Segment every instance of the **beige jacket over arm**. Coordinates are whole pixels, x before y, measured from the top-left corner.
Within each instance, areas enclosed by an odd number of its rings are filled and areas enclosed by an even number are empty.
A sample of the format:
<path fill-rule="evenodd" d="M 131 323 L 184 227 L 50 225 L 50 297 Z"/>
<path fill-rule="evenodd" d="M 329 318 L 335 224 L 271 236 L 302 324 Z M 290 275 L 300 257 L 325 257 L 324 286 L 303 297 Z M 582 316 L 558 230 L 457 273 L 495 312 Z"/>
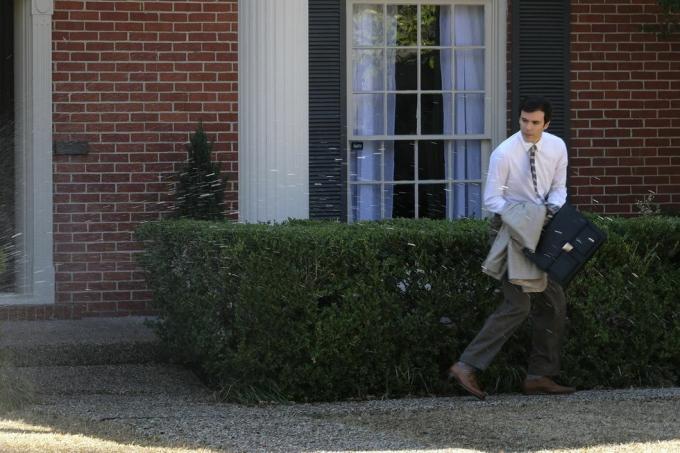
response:
<path fill-rule="evenodd" d="M 546 213 L 546 205 L 529 202 L 511 202 L 506 205 L 501 214 L 503 223 L 487 257 L 482 266 L 483 272 L 501 281 L 506 272 L 510 283 L 521 286 L 524 292 L 543 292 L 547 286 L 547 274 L 532 263 L 522 252 L 525 247 L 534 252 L 539 241 Z"/>

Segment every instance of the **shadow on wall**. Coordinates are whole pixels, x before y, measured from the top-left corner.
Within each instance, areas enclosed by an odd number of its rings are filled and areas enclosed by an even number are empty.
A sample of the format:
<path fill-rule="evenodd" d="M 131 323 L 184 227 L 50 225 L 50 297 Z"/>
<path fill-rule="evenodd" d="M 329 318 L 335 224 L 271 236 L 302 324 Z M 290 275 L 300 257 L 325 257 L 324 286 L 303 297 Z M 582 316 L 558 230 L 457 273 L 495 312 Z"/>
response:
<path fill-rule="evenodd" d="M 13 265 L 15 225 L 14 202 L 15 191 L 14 162 L 14 68 L 13 9 L 11 1 L 2 1 L 0 5 L 0 292 L 12 292 L 15 287 Z"/>
<path fill-rule="evenodd" d="M 15 241 L 14 237 L 15 233 L 14 197 L 15 193 L 14 162 L 14 126 L 13 121 L 0 113 L 0 292 L 12 292 L 15 286 L 14 267 Z"/>

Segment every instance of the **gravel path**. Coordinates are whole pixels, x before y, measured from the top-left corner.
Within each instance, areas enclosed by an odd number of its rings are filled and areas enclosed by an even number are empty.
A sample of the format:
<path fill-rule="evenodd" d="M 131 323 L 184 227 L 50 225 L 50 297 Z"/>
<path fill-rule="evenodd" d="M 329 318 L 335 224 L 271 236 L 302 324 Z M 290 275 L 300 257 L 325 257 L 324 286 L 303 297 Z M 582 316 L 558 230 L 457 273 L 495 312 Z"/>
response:
<path fill-rule="evenodd" d="M 324 404 L 279 405 L 251 407 L 214 402 L 208 392 L 197 393 L 194 386 L 189 393 L 177 392 L 170 394 L 99 393 L 80 395 L 45 395 L 40 403 L 15 413 L 13 417 L 41 421 L 63 432 L 76 432 L 122 442 L 133 438 L 137 444 L 180 451 L 280 452 L 347 451 L 586 451 L 680 452 L 680 388 L 585 391 L 567 396 L 526 396 L 515 394 L 491 396 L 484 403 L 469 397 L 427 398 Z"/>
<path fill-rule="evenodd" d="M 527 397 L 516 394 L 492 395 L 483 403 L 471 397 L 427 398 L 358 402 L 250 407 L 216 402 L 199 380 L 189 370 L 156 361 L 160 344 L 142 318 L 66 320 L 3 323 L 0 330 L 0 355 L 14 357 L 17 367 L 0 368 L 1 375 L 12 381 L 31 384 L 37 393 L 35 403 L 15 412 L 0 414 L 0 452 L 120 452 L 158 453 L 203 452 L 429 451 L 581 451 L 589 453 L 614 452 L 680 452 L 680 388 L 589 391 L 558 397 Z"/>

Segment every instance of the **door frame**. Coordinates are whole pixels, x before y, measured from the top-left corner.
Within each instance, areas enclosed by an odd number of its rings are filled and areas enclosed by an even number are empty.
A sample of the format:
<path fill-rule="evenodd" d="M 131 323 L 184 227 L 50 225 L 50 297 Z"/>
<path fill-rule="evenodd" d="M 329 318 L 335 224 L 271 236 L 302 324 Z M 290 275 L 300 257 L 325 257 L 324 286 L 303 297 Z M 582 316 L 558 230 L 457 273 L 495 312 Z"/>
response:
<path fill-rule="evenodd" d="M 53 304 L 55 299 L 53 252 L 53 210 L 52 126 L 52 17 L 54 9 L 53 0 L 14 0 L 15 48 L 15 122 L 16 222 L 19 233 L 17 247 L 20 253 L 16 268 L 17 276 L 17 289 L 16 293 L 0 294 L 0 305 Z"/>

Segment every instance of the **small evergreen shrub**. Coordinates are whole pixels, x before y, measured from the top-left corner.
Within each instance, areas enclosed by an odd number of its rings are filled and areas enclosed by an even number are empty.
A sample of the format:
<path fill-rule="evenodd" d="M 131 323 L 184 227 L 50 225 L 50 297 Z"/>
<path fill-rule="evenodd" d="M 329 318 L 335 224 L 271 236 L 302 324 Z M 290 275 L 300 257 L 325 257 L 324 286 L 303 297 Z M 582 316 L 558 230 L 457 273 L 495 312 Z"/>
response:
<path fill-rule="evenodd" d="M 175 208 L 178 217 L 202 220 L 215 220 L 224 218 L 224 192 L 225 186 L 218 167 L 211 159 L 213 146 L 209 141 L 202 125 L 199 125 L 195 133 L 191 135 L 190 142 L 187 146 L 188 162 L 184 169 L 179 173 L 177 186 L 175 195 L 176 199 Z"/>
<path fill-rule="evenodd" d="M 446 368 L 455 360 L 502 298 L 497 282 L 479 270 L 488 249 L 488 224 L 484 221 L 399 220 L 386 222 L 347 224 L 295 220 L 281 225 L 246 225 L 220 222 L 168 221 L 144 224 L 137 233 L 146 246 L 140 258 L 161 314 L 159 332 L 177 359 L 198 368 L 207 381 L 235 400 L 270 399 L 308 401 L 427 394 L 449 394 L 458 390 L 443 379 Z M 568 288 L 570 322 L 564 353 L 563 380 L 582 388 L 680 384 L 680 317 L 678 311 L 680 219 L 652 217 L 640 219 L 596 219 L 610 238 Z M 481 377 L 485 386 L 493 391 L 515 391 L 524 374 L 530 341 L 530 325 L 526 325 L 513 336 L 491 366 Z"/>

